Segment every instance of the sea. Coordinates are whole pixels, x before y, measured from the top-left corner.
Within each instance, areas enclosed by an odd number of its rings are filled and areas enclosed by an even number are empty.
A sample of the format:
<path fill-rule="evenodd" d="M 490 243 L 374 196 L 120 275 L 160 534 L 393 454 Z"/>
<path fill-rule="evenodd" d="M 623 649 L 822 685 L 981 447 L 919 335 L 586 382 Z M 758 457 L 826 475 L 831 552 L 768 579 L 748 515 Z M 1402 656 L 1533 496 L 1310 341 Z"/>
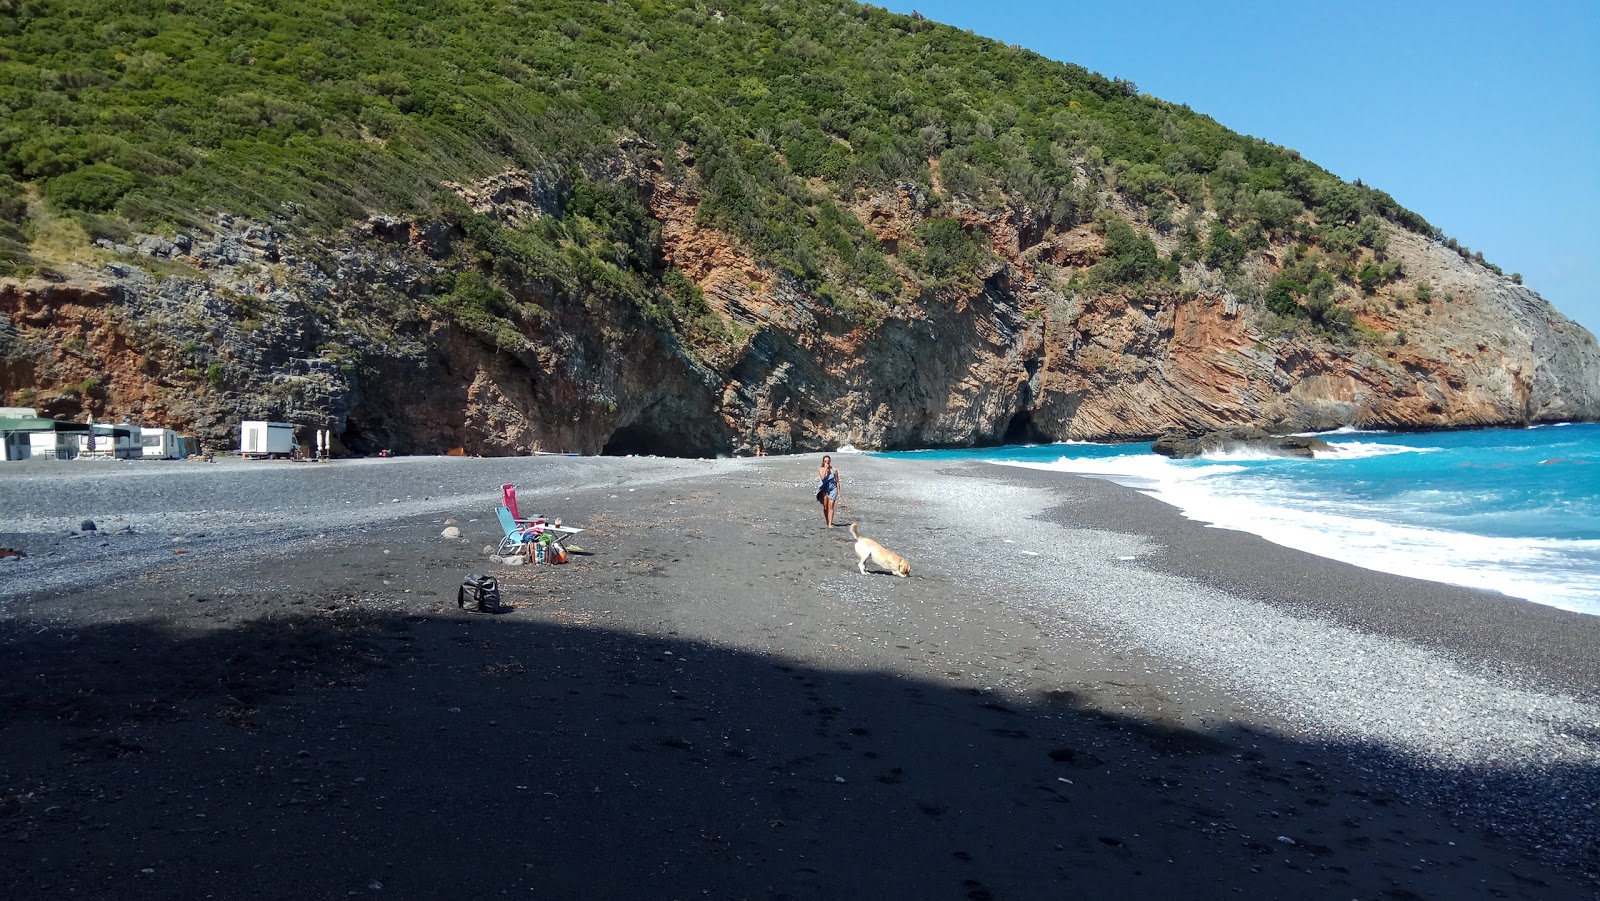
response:
<path fill-rule="evenodd" d="M 1251 533 L 1278 544 L 1378 571 L 1488 590 L 1589 615 L 1600 615 L 1600 424 L 1553 424 L 1527 428 L 1415 433 L 1344 430 L 1318 435 L 1332 447 L 1310 459 L 1288 459 L 1255 452 L 1218 454 L 1190 460 L 1172 460 L 1150 452 L 1150 445 L 1077 443 L 888 453 L 877 456 L 980 461 L 1001 465 L 1101 477 L 1138 489 L 1205 524 Z"/>

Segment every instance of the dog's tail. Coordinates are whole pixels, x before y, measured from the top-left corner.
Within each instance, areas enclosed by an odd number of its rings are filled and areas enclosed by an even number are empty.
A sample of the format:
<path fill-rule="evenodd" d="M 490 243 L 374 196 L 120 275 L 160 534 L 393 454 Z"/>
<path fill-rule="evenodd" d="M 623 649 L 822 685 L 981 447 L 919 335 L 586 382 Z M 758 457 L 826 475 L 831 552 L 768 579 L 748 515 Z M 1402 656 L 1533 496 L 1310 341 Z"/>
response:
<path fill-rule="evenodd" d="M 851 523 L 849 528 L 853 539 L 859 540 L 860 536 L 858 535 L 855 523 Z"/>

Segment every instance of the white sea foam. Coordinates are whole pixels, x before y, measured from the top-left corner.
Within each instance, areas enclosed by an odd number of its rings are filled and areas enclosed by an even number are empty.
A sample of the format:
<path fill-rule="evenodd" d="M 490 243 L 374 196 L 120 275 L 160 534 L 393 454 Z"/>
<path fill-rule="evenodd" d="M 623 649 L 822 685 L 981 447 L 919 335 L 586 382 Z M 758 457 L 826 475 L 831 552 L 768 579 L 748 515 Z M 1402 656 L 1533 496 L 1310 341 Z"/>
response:
<path fill-rule="evenodd" d="M 1334 506 L 1311 497 L 1287 498 L 1272 482 L 1228 479 L 1246 467 L 1221 464 L 1179 465 L 1159 456 L 1142 454 L 1099 459 L 1063 458 L 1053 463 L 1003 463 L 1028 468 L 1102 476 L 1142 490 L 1180 509 L 1186 517 L 1218 527 L 1251 533 L 1277 544 L 1381 572 L 1494 591 L 1569 610 L 1600 615 L 1600 593 L 1582 562 L 1600 560 L 1600 541 L 1486 536 L 1396 523 L 1377 518 L 1383 511 Z"/>
<path fill-rule="evenodd" d="M 1329 450 L 1315 452 L 1316 459 L 1354 459 L 1408 453 L 1436 453 L 1438 448 L 1423 448 L 1374 442 L 1343 442 L 1331 445 Z"/>
<path fill-rule="evenodd" d="M 1285 459 L 1284 455 L 1253 448 L 1240 446 L 1216 450 L 1201 454 L 1200 459 L 1218 461 L 1268 461 Z"/>
<path fill-rule="evenodd" d="M 1381 430 L 1373 430 L 1363 429 L 1352 426 L 1343 426 L 1336 429 L 1324 431 L 1314 431 L 1298 432 L 1293 434 L 1301 436 L 1316 436 L 1339 435 L 1362 434 L 1389 434 Z"/>
<path fill-rule="evenodd" d="M 1243 472 L 1245 467 L 1233 465 L 1176 466 L 1165 458 L 1151 454 L 1130 454 L 1101 458 L 1077 458 L 1063 457 L 1053 462 L 1003 461 L 990 461 L 1002 465 L 1044 470 L 1116 477 L 1120 480 L 1126 479 L 1140 487 L 1173 483 Z"/>

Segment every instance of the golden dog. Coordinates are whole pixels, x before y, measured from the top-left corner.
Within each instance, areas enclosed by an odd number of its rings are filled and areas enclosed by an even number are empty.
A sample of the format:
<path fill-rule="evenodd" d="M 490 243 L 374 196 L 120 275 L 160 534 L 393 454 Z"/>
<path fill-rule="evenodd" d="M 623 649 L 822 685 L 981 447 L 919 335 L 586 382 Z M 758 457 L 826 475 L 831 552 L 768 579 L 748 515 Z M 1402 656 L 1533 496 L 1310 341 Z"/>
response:
<path fill-rule="evenodd" d="M 858 558 L 858 568 L 862 574 L 867 574 L 865 564 L 870 560 L 875 566 L 887 569 L 896 576 L 908 577 L 910 572 L 910 564 L 906 559 L 890 551 L 878 542 L 872 539 L 860 536 L 857 531 L 856 524 L 851 523 L 850 532 L 855 541 L 855 552 Z"/>

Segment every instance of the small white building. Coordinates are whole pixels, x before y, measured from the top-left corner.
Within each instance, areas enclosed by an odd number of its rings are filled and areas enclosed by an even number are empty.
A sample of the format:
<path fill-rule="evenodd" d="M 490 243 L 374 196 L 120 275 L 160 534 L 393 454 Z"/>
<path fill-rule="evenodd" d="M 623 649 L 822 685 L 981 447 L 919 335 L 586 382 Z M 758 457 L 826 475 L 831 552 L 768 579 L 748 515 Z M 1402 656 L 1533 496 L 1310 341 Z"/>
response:
<path fill-rule="evenodd" d="M 286 457 L 293 453 L 295 446 L 294 426 L 289 423 L 282 423 L 262 421 L 241 421 L 240 428 L 241 432 L 240 455 L 248 459 Z"/>

